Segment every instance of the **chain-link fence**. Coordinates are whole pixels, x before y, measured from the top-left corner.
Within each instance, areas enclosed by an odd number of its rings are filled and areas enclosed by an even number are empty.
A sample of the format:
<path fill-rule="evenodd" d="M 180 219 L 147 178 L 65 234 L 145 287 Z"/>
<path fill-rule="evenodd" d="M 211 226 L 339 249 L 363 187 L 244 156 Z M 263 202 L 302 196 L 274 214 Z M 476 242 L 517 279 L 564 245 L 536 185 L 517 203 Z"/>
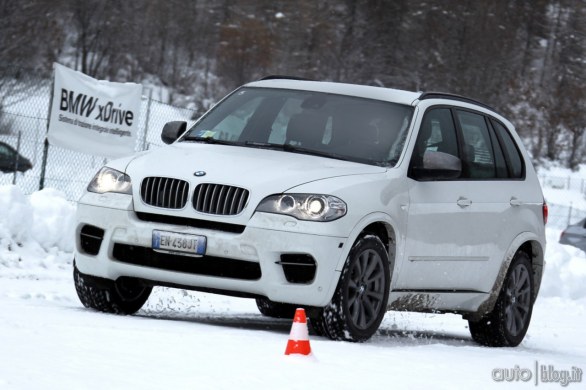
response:
<path fill-rule="evenodd" d="M 586 217 L 586 210 L 579 208 L 582 204 L 574 205 L 564 205 L 552 203 L 548 201 L 549 210 L 548 227 L 559 229 L 564 229 L 567 225 L 576 223 Z M 543 175 L 539 175 L 540 182 L 543 188 L 551 188 L 560 190 L 573 191 L 578 192 L 582 194 L 586 194 L 586 179 L 581 177 L 569 176 Z"/>
<path fill-rule="evenodd" d="M 549 216 L 548 220 L 547 227 L 551 228 L 560 229 L 564 229 L 570 224 L 574 224 L 586 218 L 586 211 L 575 208 L 571 206 L 567 206 L 563 205 L 548 203 L 549 211 Z"/>
<path fill-rule="evenodd" d="M 538 175 L 539 179 L 543 187 L 547 187 L 557 189 L 571 190 L 578 191 L 582 193 L 586 193 L 586 179 L 584 178 L 572 176 L 566 176 L 544 175 Z"/>
<path fill-rule="evenodd" d="M 27 195 L 44 187 L 52 187 L 63 191 L 69 200 L 78 200 L 91 178 L 99 168 L 107 162 L 106 158 L 77 152 L 50 145 L 45 145 L 50 97 L 52 92 L 52 71 L 25 69 L 0 65 L 0 184 L 17 184 Z M 161 145 L 160 133 L 164 124 L 169 121 L 178 120 L 186 121 L 190 124 L 194 122 L 195 110 L 177 107 L 143 96 L 141 106 L 141 112 L 135 150 L 140 151 Z M 46 158 L 46 168 L 43 176 L 43 159 Z M 145 88 L 142 92 L 148 94 L 149 90 Z M 31 168 L 26 170 L 29 161 Z"/>

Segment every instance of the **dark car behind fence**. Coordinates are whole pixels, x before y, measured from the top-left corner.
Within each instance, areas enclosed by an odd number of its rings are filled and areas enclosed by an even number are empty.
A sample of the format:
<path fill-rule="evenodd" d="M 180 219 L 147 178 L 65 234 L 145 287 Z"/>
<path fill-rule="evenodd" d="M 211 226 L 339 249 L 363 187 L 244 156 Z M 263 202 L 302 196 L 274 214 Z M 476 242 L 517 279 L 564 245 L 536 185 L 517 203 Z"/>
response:
<path fill-rule="evenodd" d="M 24 173 L 32 168 L 32 163 L 20 154 L 21 137 L 21 133 L 19 132 L 16 145 L 16 148 L 4 142 L 0 142 L 0 172 L 7 173 L 13 173 L 13 185 L 16 180 L 16 173 L 19 172 Z"/>

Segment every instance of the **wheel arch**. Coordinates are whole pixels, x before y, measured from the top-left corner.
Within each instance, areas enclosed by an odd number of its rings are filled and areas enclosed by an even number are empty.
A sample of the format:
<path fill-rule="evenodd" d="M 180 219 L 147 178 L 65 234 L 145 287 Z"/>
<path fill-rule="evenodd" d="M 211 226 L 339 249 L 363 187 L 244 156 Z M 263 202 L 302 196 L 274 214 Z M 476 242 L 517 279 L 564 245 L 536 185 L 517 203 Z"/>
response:
<path fill-rule="evenodd" d="M 346 247 L 337 265 L 336 270 L 340 271 L 342 270 L 352 247 L 360 237 L 369 234 L 379 237 L 383 243 L 387 251 L 391 273 L 393 272 L 396 261 L 396 255 L 398 248 L 403 244 L 399 241 L 400 237 L 397 233 L 397 225 L 393 219 L 386 214 L 380 213 L 373 213 L 363 218 L 354 228 L 348 238 Z"/>
<path fill-rule="evenodd" d="M 535 302 L 537 295 L 539 291 L 545 263 L 544 256 L 544 247 L 539 239 L 535 234 L 526 232 L 521 234 L 515 238 L 505 253 L 505 259 L 501 265 L 497 277 L 491 290 L 488 299 L 480 305 L 476 313 L 466 316 L 467 318 L 476 320 L 481 318 L 493 310 L 501 290 L 508 271 L 513 259 L 518 252 L 523 252 L 527 254 L 530 260 L 532 266 L 534 286 L 533 302 Z"/>
<path fill-rule="evenodd" d="M 352 247 L 362 235 L 370 233 L 378 236 L 384 244 L 388 254 L 391 284 L 393 283 L 393 275 L 395 275 L 397 270 L 397 253 L 401 253 L 404 243 L 403 235 L 400 234 L 399 225 L 396 221 L 387 214 L 383 213 L 373 213 L 364 217 L 356 224 L 347 238 L 344 250 L 340 256 L 335 270 L 337 275 L 333 278 L 326 295 L 331 299 L 338 284 L 340 276 L 349 254 Z"/>
<path fill-rule="evenodd" d="M 544 253 L 544 249 L 538 241 L 534 240 L 528 240 L 519 247 L 518 251 L 522 251 L 526 253 L 531 261 L 533 274 L 534 286 L 534 292 L 533 301 L 535 301 L 537 297 L 540 287 L 542 278 L 545 264 Z"/>

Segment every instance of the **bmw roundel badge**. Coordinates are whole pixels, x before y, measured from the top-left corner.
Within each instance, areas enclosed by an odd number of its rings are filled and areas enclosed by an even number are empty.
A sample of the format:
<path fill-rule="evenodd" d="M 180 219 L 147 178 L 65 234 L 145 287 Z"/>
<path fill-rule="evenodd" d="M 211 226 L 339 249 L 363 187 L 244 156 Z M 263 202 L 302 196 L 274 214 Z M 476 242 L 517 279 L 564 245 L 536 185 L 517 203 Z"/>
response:
<path fill-rule="evenodd" d="M 196 171 L 194 174 L 194 176 L 199 177 L 205 176 L 206 174 L 206 172 L 204 171 Z"/>

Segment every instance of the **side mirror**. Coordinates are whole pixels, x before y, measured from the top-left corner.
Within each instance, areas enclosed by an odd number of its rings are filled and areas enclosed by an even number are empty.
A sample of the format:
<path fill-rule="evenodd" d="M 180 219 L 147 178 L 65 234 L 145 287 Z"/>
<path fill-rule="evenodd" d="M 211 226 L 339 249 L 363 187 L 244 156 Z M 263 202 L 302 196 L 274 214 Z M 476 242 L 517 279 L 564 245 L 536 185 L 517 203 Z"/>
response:
<path fill-rule="evenodd" d="M 421 180 L 449 180 L 458 178 L 461 174 L 462 168 L 462 164 L 460 159 L 450 154 L 430 150 L 424 152 L 422 167 L 413 167 L 412 172 L 414 179 Z"/>
<path fill-rule="evenodd" d="M 181 134 L 185 132 L 187 127 L 187 123 L 183 121 L 173 121 L 165 124 L 162 131 L 161 137 L 162 141 L 166 144 L 170 144 L 177 140 Z"/>

